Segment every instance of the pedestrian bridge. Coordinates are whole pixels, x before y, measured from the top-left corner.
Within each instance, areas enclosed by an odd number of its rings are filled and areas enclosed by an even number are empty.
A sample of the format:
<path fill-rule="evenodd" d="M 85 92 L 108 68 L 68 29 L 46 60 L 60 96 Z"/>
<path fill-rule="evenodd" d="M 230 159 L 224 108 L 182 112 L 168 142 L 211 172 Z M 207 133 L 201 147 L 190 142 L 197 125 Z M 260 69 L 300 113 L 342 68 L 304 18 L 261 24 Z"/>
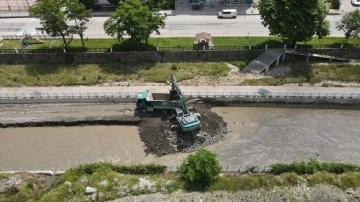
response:
<path fill-rule="evenodd" d="M 244 69 L 243 72 L 247 72 L 255 74 L 259 74 L 263 72 L 264 71 L 268 71 L 271 64 L 272 65 L 276 60 L 276 65 L 278 65 L 281 56 L 283 61 L 285 54 L 285 53 L 292 52 L 292 50 L 278 49 L 268 49 L 264 52 L 254 60 L 249 63 Z"/>

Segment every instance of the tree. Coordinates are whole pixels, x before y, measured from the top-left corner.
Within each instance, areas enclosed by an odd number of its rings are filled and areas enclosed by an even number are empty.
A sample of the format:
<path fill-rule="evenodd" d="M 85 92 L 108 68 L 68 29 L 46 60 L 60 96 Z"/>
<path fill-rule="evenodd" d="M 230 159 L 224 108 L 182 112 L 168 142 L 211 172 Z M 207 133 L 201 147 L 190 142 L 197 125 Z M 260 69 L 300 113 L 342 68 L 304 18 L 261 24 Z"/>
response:
<path fill-rule="evenodd" d="M 68 14 L 67 16 L 70 21 L 74 20 L 75 25 L 72 26 L 72 33 L 80 34 L 79 35 L 80 37 L 82 42 L 82 46 L 85 47 L 84 40 L 83 41 L 84 32 L 87 28 L 86 24 L 88 23 L 90 18 L 91 18 L 91 14 L 92 10 L 87 10 L 85 6 L 77 0 L 72 0 L 67 3 L 68 10 Z"/>
<path fill-rule="evenodd" d="M 120 7 L 115 11 L 111 15 L 109 19 L 105 21 L 104 26 L 105 33 L 111 36 L 116 36 L 119 41 L 126 35 L 130 35 L 130 39 L 140 44 L 143 40 L 147 44 L 149 38 L 151 33 L 155 31 L 157 35 L 160 34 L 159 29 L 165 27 L 164 19 L 163 17 L 152 15 L 151 11 L 145 6 L 143 6 L 139 0 L 125 0 L 120 3 Z"/>
<path fill-rule="evenodd" d="M 340 22 L 337 22 L 337 26 L 336 26 L 338 30 L 341 30 L 345 32 L 345 44 L 346 44 L 349 38 L 352 37 L 359 37 L 360 33 L 360 10 L 357 9 L 357 10 L 352 11 L 345 14 Z"/>
<path fill-rule="evenodd" d="M 194 154 L 189 155 L 185 160 L 180 167 L 180 175 L 185 181 L 188 185 L 203 189 L 214 183 L 221 171 L 221 168 L 215 154 L 211 152 L 204 149 L 200 149 Z"/>
<path fill-rule="evenodd" d="M 329 27 L 329 22 L 325 19 L 328 12 L 328 10 L 323 0 L 308 0 L 304 1 L 298 0 L 261 0 L 259 4 L 259 10 L 263 25 L 269 28 L 270 34 L 271 35 L 279 36 L 287 38 L 291 41 L 292 45 L 295 45 L 299 41 L 309 41 L 316 34 L 320 39 L 330 34 Z"/>
<path fill-rule="evenodd" d="M 89 19 L 91 14 L 91 10 L 86 10 L 84 5 L 77 0 L 41 0 L 33 6 L 29 8 L 29 12 L 31 16 L 34 16 L 40 19 L 40 24 L 42 25 L 42 29 L 48 34 L 54 37 L 61 36 L 63 40 L 63 44 L 66 49 L 71 43 L 71 40 L 66 40 L 66 37 L 75 34 L 79 34 L 82 41 L 84 47 L 83 35 L 84 37 L 84 31 L 88 28 L 85 26 Z M 71 23 L 72 20 L 75 23 Z"/>
<path fill-rule="evenodd" d="M 64 6 L 64 2 L 57 0 L 40 0 L 33 6 L 29 8 L 29 13 L 30 15 L 40 19 L 40 23 L 42 26 L 42 28 L 45 32 L 53 37 L 61 36 L 63 40 L 63 44 L 65 48 L 69 45 L 68 41 L 66 40 L 66 36 L 70 36 L 71 32 L 70 26 L 67 23 L 67 19 L 66 10 L 61 8 L 65 7 Z"/>

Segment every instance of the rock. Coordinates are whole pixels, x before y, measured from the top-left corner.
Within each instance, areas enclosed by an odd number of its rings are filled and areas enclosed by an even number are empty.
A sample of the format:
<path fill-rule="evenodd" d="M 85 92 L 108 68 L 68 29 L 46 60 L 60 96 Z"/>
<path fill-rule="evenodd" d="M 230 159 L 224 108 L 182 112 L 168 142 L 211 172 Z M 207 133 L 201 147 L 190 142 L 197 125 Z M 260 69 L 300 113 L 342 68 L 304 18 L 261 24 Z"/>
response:
<path fill-rule="evenodd" d="M 102 186 L 107 187 L 109 183 L 107 180 L 102 180 L 100 183 Z"/>
<path fill-rule="evenodd" d="M 88 180 L 86 176 L 82 176 L 80 179 L 80 181 L 83 185 L 87 185 L 88 184 Z"/>
<path fill-rule="evenodd" d="M 354 190 L 352 188 L 348 188 L 345 192 L 348 194 L 354 194 Z"/>
<path fill-rule="evenodd" d="M 72 186 L 72 183 L 68 181 L 65 181 L 64 184 L 70 187 Z"/>
<path fill-rule="evenodd" d="M 87 186 L 85 190 L 85 194 L 88 195 L 90 195 L 96 192 L 98 190 L 95 188 Z"/>

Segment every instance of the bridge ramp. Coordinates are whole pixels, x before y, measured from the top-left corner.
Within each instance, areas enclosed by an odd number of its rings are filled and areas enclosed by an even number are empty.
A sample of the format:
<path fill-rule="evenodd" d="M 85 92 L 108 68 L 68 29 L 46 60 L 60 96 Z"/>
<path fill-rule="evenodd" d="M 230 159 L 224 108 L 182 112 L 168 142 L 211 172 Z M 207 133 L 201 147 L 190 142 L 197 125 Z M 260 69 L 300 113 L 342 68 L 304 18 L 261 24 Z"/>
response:
<path fill-rule="evenodd" d="M 244 69 L 243 72 L 247 72 L 255 74 L 259 74 L 270 67 L 270 65 L 279 60 L 279 58 L 285 54 L 285 50 L 283 49 L 268 49 L 264 52 L 254 60 L 249 63 Z"/>

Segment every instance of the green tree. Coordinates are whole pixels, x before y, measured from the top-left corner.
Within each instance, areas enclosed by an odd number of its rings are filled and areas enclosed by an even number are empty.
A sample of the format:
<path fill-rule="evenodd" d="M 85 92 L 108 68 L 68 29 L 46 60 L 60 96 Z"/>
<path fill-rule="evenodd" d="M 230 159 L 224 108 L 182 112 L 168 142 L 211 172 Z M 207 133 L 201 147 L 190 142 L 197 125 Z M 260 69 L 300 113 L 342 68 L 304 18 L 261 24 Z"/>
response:
<path fill-rule="evenodd" d="M 87 29 L 86 24 L 89 20 L 91 16 L 91 10 L 86 10 L 85 6 L 77 0 L 43 0 L 38 2 L 34 6 L 30 7 L 29 12 L 31 16 L 34 16 L 40 19 L 40 24 L 42 25 L 42 29 L 48 34 L 55 37 L 61 36 L 63 40 L 63 44 L 66 49 L 69 46 L 72 41 L 65 38 L 73 34 L 79 34 L 82 41 L 84 47 L 83 35 L 84 37 L 84 31 Z"/>
<path fill-rule="evenodd" d="M 67 18 L 66 9 L 61 9 L 65 7 L 64 1 L 54 0 L 40 0 L 33 6 L 29 8 L 29 13 L 30 15 L 40 19 L 40 23 L 42 26 L 42 28 L 45 32 L 53 37 L 61 36 L 63 40 L 63 44 L 65 48 L 68 47 L 69 43 L 65 38 L 71 34 L 71 29 L 67 22 Z"/>
<path fill-rule="evenodd" d="M 213 153 L 204 149 L 200 149 L 194 154 L 189 155 L 185 160 L 180 167 L 180 174 L 182 179 L 184 179 L 187 184 L 192 187 L 203 189 L 207 187 L 212 184 L 216 180 L 218 176 L 221 171 L 221 168 L 217 159 L 216 154 Z"/>
<path fill-rule="evenodd" d="M 72 0 L 67 3 L 68 10 L 68 14 L 67 16 L 69 21 L 74 21 L 74 25 L 72 27 L 72 33 L 78 34 L 80 37 L 82 42 L 82 46 L 85 47 L 84 41 L 83 36 L 84 38 L 84 33 L 87 28 L 86 24 L 88 23 L 91 17 L 91 14 L 92 10 L 87 10 L 85 6 L 77 0 Z"/>
<path fill-rule="evenodd" d="M 120 3 L 120 7 L 115 11 L 111 15 L 109 19 L 105 21 L 104 26 L 105 33 L 111 36 L 116 36 L 119 41 L 126 35 L 130 35 L 130 40 L 140 43 L 143 41 L 147 44 L 149 36 L 152 32 L 156 32 L 156 34 L 160 34 L 159 29 L 165 26 L 164 18 L 158 16 L 154 16 L 151 12 L 147 6 L 143 6 L 139 0 L 125 0 Z"/>
<path fill-rule="evenodd" d="M 329 22 L 325 19 L 328 12 L 328 10 L 323 0 L 308 0 L 304 1 L 298 0 L 261 0 L 259 3 L 259 10 L 263 25 L 269 28 L 270 35 L 280 36 L 289 39 L 294 46 L 299 41 L 309 41 L 316 34 L 320 39 L 330 34 L 329 27 Z"/>
<path fill-rule="evenodd" d="M 340 22 L 337 23 L 337 29 L 345 32 L 345 44 L 346 44 L 349 38 L 352 37 L 359 37 L 360 33 L 360 10 L 357 9 L 357 10 L 352 11 L 345 14 Z"/>

